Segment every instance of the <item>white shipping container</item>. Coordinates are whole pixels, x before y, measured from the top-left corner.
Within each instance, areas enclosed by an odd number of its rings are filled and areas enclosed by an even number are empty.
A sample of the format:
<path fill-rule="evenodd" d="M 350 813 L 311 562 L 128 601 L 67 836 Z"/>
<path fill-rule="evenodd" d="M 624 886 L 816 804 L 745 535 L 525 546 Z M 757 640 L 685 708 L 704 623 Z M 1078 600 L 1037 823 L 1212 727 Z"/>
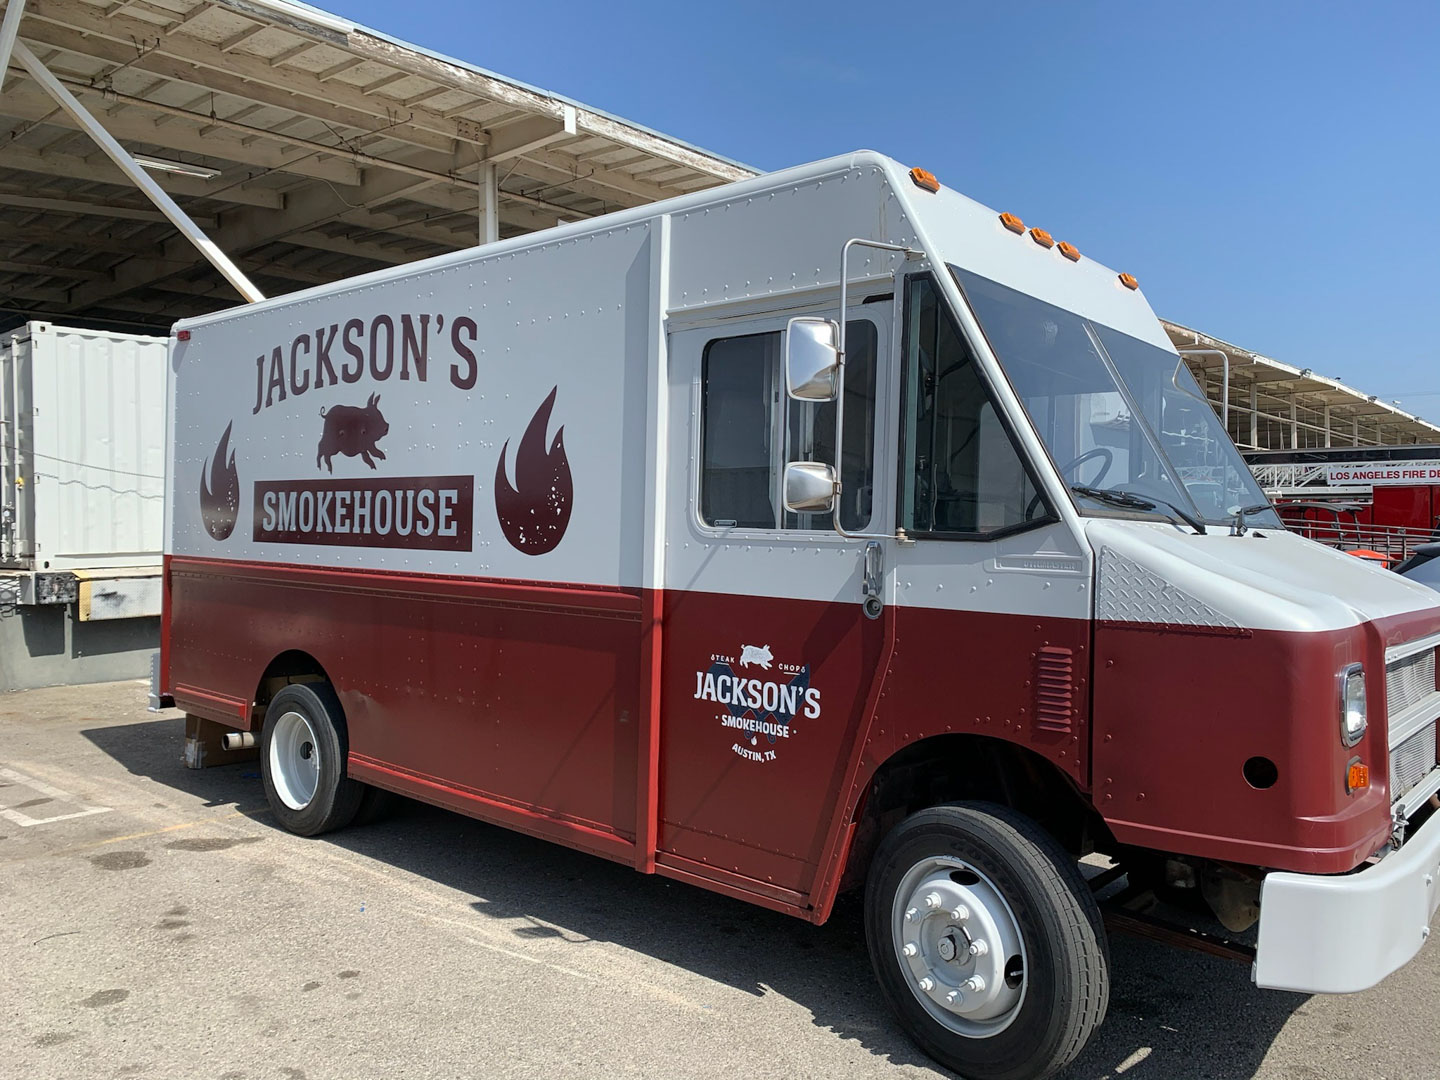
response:
<path fill-rule="evenodd" d="M 166 338 L 99 332 L 32 322 L 0 338 L 0 565 L 27 570 L 67 570 L 160 564 L 163 547 L 165 389 Z"/>

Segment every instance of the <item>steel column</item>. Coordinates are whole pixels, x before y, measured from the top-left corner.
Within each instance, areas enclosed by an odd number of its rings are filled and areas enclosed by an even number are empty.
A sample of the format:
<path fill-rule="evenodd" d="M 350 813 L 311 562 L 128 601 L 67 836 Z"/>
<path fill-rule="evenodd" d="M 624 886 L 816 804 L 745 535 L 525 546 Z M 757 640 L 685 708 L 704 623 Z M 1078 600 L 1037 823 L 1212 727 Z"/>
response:
<path fill-rule="evenodd" d="M 22 41 L 14 42 L 14 56 L 30 75 L 97 144 L 128 177 L 249 303 L 264 300 L 265 296 L 201 229 L 38 59 Z"/>
<path fill-rule="evenodd" d="M 488 162 L 482 166 L 480 180 L 482 207 L 482 217 L 483 231 L 480 238 L 482 244 L 494 243 L 499 240 L 498 201 L 498 188 L 496 166 L 492 163 Z"/>

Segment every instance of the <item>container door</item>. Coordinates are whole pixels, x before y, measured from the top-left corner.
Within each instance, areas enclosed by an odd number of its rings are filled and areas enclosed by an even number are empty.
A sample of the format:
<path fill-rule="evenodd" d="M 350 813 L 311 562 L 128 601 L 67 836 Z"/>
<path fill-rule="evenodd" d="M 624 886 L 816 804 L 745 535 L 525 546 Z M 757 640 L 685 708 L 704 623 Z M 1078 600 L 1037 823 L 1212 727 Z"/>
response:
<path fill-rule="evenodd" d="M 838 538 L 829 514 L 789 514 L 782 505 L 781 480 L 786 461 L 835 461 L 835 405 L 789 402 L 783 388 L 784 317 L 777 315 L 670 334 L 670 465 L 667 485 L 659 858 L 710 877 L 717 870 L 777 889 L 804 894 L 812 884 L 831 808 L 879 665 L 883 621 L 867 618 L 862 607 L 864 544 Z M 841 504 L 842 524 L 854 531 L 893 531 L 894 469 L 882 447 L 893 446 L 889 402 L 893 319 L 889 296 L 858 306 L 849 324 Z"/>

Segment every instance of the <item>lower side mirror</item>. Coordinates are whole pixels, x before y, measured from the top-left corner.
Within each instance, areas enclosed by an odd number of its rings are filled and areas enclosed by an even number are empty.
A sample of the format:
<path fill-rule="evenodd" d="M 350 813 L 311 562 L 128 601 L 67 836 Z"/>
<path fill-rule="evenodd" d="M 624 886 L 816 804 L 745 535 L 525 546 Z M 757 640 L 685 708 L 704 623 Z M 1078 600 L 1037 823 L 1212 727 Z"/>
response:
<path fill-rule="evenodd" d="M 831 465 L 815 462 L 792 462 L 787 464 L 784 473 L 783 496 L 786 509 L 792 512 L 827 512 L 832 510 L 835 497 L 835 470 Z"/>

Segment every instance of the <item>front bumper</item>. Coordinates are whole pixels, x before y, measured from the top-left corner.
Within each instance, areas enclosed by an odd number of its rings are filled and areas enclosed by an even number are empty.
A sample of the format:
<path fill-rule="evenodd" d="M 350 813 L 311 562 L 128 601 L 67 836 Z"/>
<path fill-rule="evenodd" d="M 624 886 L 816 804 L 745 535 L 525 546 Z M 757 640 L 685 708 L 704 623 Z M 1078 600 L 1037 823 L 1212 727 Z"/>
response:
<path fill-rule="evenodd" d="M 1378 862 L 1350 874 L 1330 876 L 1277 872 L 1267 875 L 1262 884 L 1258 945 L 1252 978 L 1259 987 L 1313 993 L 1350 993 L 1371 987 L 1415 957 L 1429 934 L 1429 922 L 1440 903 L 1440 813 L 1435 814 L 1398 850 L 1391 851 Z"/>

